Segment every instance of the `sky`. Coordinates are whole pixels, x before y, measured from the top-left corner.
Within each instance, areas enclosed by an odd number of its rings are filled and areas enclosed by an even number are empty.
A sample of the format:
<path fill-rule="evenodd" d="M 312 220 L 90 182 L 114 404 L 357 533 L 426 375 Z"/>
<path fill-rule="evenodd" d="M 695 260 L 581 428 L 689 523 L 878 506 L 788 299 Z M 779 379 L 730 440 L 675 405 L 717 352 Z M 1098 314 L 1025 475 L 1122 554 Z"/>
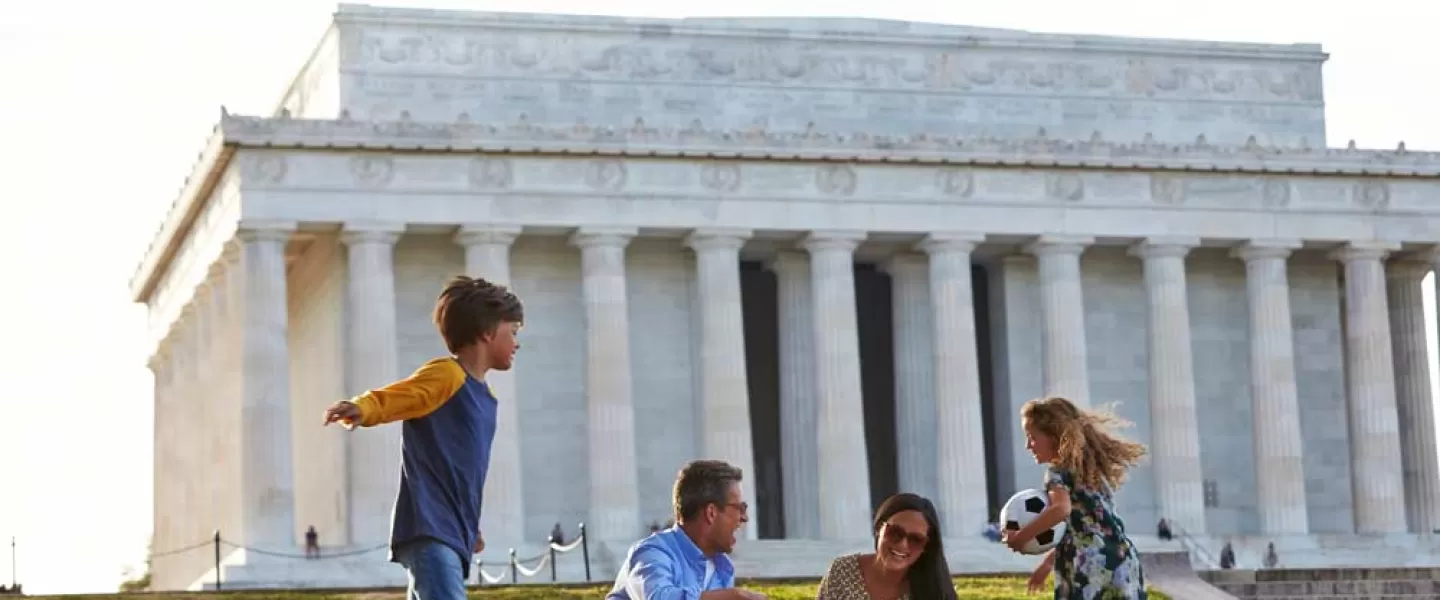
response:
<path fill-rule="evenodd" d="M 267 114 L 319 39 L 336 4 L 318 0 L 189 0 L 182 2 L 76 0 L 56 3 L 0 2 L 0 172 L 0 268 L 5 282 L 0 302 L 0 533 L 0 583 L 10 582 L 9 537 L 17 538 L 19 579 L 30 593 L 106 592 L 115 590 L 125 570 L 143 566 L 152 518 L 152 377 L 146 368 L 144 308 L 131 302 L 127 283 L 225 104 L 232 113 Z M 1429 40 L 1440 17 L 1440 4 L 1431 0 L 1375 0 L 1327 3 L 1298 0 L 1087 0 L 947 0 L 733 0 L 683 3 L 636 0 L 528 0 L 522 3 L 482 0 L 392 0 L 378 5 L 665 17 L 702 16 L 844 16 L 926 21 L 1050 32 L 1279 43 L 1320 43 L 1332 55 L 1324 71 L 1329 145 L 1392 149 L 1403 139 L 1411 150 L 1440 150 L 1440 120 L 1433 100 L 1440 96 L 1440 57 Z"/>

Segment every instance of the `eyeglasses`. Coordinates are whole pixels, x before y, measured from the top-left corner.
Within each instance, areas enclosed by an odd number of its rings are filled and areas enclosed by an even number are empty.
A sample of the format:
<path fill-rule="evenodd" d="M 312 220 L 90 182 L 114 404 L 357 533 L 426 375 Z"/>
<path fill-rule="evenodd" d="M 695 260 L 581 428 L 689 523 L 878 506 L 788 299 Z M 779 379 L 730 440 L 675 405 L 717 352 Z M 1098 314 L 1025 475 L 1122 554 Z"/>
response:
<path fill-rule="evenodd" d="M 738 503 L 727 503 L 719 505 L 722 510 L 729 507 L 733 507 L 737 508 L 742 515 L 748 515 L 748 502 L 740 502 Z"/>
<path fill-rule="evenodd" d="M 910 547 L 919 548 L 924 548 L 928 541 L 928 537 L 923 534 L 915 532 L 910 532 L 892 523 L 886 522 L 883 527 L 883 534 L 885 539 L 892 543 L 899 543 L 902 541 L 907 541 Z"/>

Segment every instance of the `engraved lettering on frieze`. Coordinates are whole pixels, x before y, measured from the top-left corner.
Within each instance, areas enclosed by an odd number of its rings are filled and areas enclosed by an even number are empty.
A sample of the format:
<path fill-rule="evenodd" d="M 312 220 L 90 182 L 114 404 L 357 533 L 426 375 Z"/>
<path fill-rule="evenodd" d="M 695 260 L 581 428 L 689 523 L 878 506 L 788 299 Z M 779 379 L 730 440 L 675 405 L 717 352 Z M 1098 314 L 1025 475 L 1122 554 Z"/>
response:
<path fill-rule="evenodd" d="M 1152 174 L 1150 180 L 1150 190 L 1152 202 L 1159 204 L 1172 205 L 1179 205 L 1184 203 L 1188 185 L 1187 180 L 1181 177 L 1167 174 Z"/>
<path fill-rule="evenodd" d="M 1269 178 L 1264 181 L 1262 192 L 1262 206 L 1269 209 L 1283 208 L 1289 205 L 1291 196 L 1291 188 L 1289 180 L 1274 178 Z"/>
<path fill-rule="evenodd" d="M 470 162 L 468 170 L 468 178 L 472 187 L 479 189 L 505 189 L 510 187 L 513 181 L 513 169 L 511 160 L 503 157 L 477 157 Z"/>
<path fill-rule="evenodd" d="M 1078 202 L 1084 198 L 1084 182 L 1079 174 L 1071 172 L 1062 172 L 1060 173 L 1047 173 L 1045 179 L 1046 193 L 1051 198 L 1071 202 Z"/>
<path fill-rule="evenodd" d="M 618 191 L 625 186 L 627 179 L 626 167 L 621 161 L 613 159 L 598 159 L 590 162 L 587 166 L 584 178 L 587 185 L 595 189 L 605 191 Z"/>
<path fill-rule="evenodd" d="M 287 162 L 285 156 L 277 153 L 248 154 L 242 163 L 241 172 L 242 178 L 248 182 L 267 183 L 277 183 L 283 180 L 287 171 Z"/>
<path fill-rule="evenodd" d="M 823 165 L 816 170 L 815 181 L 817 189 L 829 195 L 846 196 L 853 194 L 857 187 L 858 182 L 856 172 L 848 165 Z"/>
<path fill-rule="evenodd" d="M 1389 206 L 1390 195 L 1388 187 L 1384 181 L 1360 181 L 1354 186 L 1354 200 L 1360 207 L 1371 209 L 1385 209 Z"/>
<path fill-rule="evenodd" d="M 973 174 L 970 170 L 958 168 L 946 168 L 936 171 L 936 186 L 944 195 L 967 198 L 972 195 L 974 188 L 974 179 Z"/>
<path fill-rule="evenodd" d="M 740 187 L 741 179 L 741 171 L 738 165 L 731 163 L 707 162 L 701 166 L 700 175 L 700 183 L 704 188 L 719 192 L 734 192 Z"/>
<path fill-rule="evenodd" d="M 388 156 L 368 155 L 361 154 L 353 157 L 350 161 L 350 170 L 357 183 L 365 187 L 380 187 L 389 183 L 393 175 L 394 167 L 392 158 Z"/>
<path fill-rule="evenodd" d="M 616 43 L 614 36 L 554 31 L 512 36 L 490 32 L 470 34 L 429 29 L 422 32 L 363 31 L 358 42 L 360 62 L 385 66 L 408 63 L 469 74 L 476 65 L 485 65 L 487 78 L 518 75 L 575 76 L 602 74 L 610 77 L 679 82 L 714 81 L 753 83 L 787 83 L 872 88 L 1054 93 L 1104 97 L 1126 96 L 1201 99 L 1246 99 L 1313 102 L 1319 99 L 1319 69 L 1293 66 L 1235 66 L 1208 61 L 1181 61 L 1163 57 L 1123 59 L 1101 57 L 1061 58 L 1059 50 L 1034 58 L 1009 56 L 1012 51 L 970 47 L 962 51 L 938 46 L 864 45 L 831 45 L 792 40 L 689 37 L 648 38 Z"/>

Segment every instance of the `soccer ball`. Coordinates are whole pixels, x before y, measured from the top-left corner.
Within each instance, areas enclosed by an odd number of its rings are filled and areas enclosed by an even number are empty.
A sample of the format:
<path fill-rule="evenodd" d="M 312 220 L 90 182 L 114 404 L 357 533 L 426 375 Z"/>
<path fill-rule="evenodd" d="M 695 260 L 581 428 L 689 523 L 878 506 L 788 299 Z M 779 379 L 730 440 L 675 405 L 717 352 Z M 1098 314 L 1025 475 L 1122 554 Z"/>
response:
<path fill-rule="evenodd" d="M 1018 531 L 1034 520 L 1048 506 L 1048 496 L 1043 492 L 1033 489 L 1027 489 L 1012 496 L 1003 507 L 1000 514 L 1003 529 L 1007 531 Z M 1033 555 L 1041 554 L 1053 549 L 1066 532 L 1066 521 L 1062 521 L 1050 529 L 1041 532 L 1034 538 L 1027 542 L 1021 550 L 1022 554 Z"/>

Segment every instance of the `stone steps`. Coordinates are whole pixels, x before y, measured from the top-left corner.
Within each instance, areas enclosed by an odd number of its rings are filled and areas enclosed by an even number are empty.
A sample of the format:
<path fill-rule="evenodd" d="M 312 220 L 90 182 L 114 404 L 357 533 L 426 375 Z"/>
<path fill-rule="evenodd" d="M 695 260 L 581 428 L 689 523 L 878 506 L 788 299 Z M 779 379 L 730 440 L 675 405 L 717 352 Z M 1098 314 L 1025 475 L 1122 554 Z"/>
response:
<path fill-rule="evenodd" d="M 1423 598 L 1440 598 L 1440 568 L 1347 568 L 1343 569 L 1310 569 L 1242 570 L 1215 571 L 1204 573 L 1203 577 L 1219 588 L 1243 600 L 1297 600 L 1301 599 L 1338 600 L 1365 600 Z"/>

